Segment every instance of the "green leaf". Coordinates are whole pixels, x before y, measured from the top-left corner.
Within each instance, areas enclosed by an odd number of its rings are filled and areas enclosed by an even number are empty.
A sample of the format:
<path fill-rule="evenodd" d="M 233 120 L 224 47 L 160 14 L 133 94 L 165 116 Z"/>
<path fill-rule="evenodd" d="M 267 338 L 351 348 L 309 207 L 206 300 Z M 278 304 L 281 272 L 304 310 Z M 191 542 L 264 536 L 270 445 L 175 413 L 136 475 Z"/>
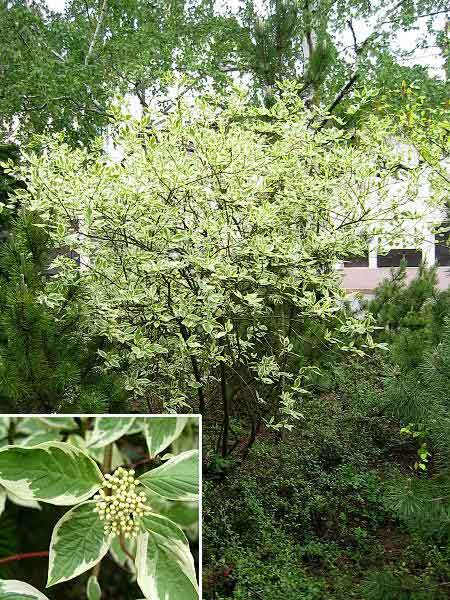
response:
<path fill-rule="evenodd" d="M 96 576 L 92 575 L 88 579 L 86 591 L 88 600 L 101 600 L 101 589 Z"/>
<path fill-rule="evenodd" d="M 57 431 L 49 431 L 43 432 L 35 433 L 24 438 L 17 440 L 16 444 L 25 447 L 32 447 L 46 442 L 53 441 L 61 441 L 62 437 Z"/>
<path fill-rule="evenodd" d="M 152 417 L 144 419 L 144 432 L 146 439 L 150 458 L 152 458 L 167 448 L 173 441 L 179 437 L 187 422 L 187 417 L 174 417 Z"/>
<path fill-rule="evenodd" d="M 8 417 L 0 417 L 0 440 L 6 438 L 7 438 L 9 430 L 10 422 L 10 418 Z"/>
<path fill-rule="evenodd" d="M 198 450 L 191 450 L 182 453 L 174 458 L 170 459 L 162 465 L 140 476 L 139 479 L 143 485 L 154 493 L 171 500 L 186 501 L 194 501 L 198 498 L 199 488 L 199 455 Z"/>
<path fill-rule="evenodd" d="M 182 528 L 189 528 L 199 522 L 199 508 L 198 503 L 192 502 L 168 502 L 166 506 L 162 509 L 161 513 L 174 522 Z"/>
<path fill-rule="evenodd" d="M 131 426 L 127 432 L 127 435 L 129 435 L 142 432 L 144 425 L 144 418 L 136 418 Z"/>
<path fill-rule="evenodd" d="M 148 490 L 146 490 L 147 499 L 149 504 L 155 512 L 169 519 L 174 522 L 183 529 L 188 529 L 199 523 L 199 506 L 198 502 L 179 502 L 165 499 L 158 495 L 154 494 Z"/>
<path fill-rule="evenodd" d="M 0 600 L 48 600 L 48 598 L 31 585 L 17 580 L 0 580 Z"/>
<path fill-rule="evenodd" d="M 185 451 L 198 448 L 198 435 L 197 428 L 199 423 L 198 418 L 194 418 L 190 417 L 192 418 L 188 418 L 188 424 L 183 430 L 181 434 L 177 439 L 173 441 L 172 446 L 172 450 L 175 455 Z"/>
<path fill-rule="evenodd" d="M 138 584 L 147 599 L 156 600 L 198 600 L 198 591 L 194 563 L 186 537 L 180 528 L 174 523 L 168 519 L 159 515 L 151 514 L 142 518 L 142 523 L 146 531 L 138 536 L 136 563 Z"/>
<path fill-rule="evenodd" d="M 88 445 L 91 448 L 101 448 L 115 441 L 120 438 L 128 432 L 134 422 L 134 418 L 128 417 L 96 417 L 92 438 Z"/>
<path fill-rule="evenodd" d="M 96 505 L 95 501 L 88 501 L 77 506 L 68 511 L 58 522 L 53 531 L 50 546 L 49 564 L 47 588 L 63 581 L 69 580 L 85 572 L 99 562 L 108 551 L 112 536 L 105 533 L 103 523 L 98 517 L 97 513 L 93 510 Z"/>
<path fill-rule="evenodd" d="M 94 494 L 101 486 L 103 479 L 101 472 L 94 461 L 83 452 L 70 444 L 61 442 L 48 442 L 31 448 L 22 448 L 15 446 L 10 446 L 0 451 L 0 483 L 5 486 L 8 490 L 26 500 L 39 500 L 58 505 L 71 505 L 84 501 Z"/>

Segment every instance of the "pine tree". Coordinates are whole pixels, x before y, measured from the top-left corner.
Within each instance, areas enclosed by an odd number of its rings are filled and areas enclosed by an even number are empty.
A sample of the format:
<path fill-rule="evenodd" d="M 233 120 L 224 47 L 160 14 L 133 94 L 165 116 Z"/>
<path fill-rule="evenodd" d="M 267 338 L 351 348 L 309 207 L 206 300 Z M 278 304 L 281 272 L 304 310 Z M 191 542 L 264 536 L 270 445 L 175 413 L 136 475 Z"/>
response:
<path fill-rule="evenodd" d="M 396 365 L 390 376 L 384 379 L 384 412 L 396 421 L 400 427 L 405 426 L 416 433 L 405 443 L 417 445 L 417 450 L 423 442 L 432 456 L 422 469 L 412 469 L 409 477 L 402 476 L 387 485 L 387 502 L 397 514 L 411 529 L 420 530 L 422 536 L 434 536 L 447 541 L 450 537 L 450 296 L 448 291 L 441 292 L 437 289 L 436 270 L 421 267 L 416 278 L 408 285 L 406 281 L 406 270 L 404 264 L 393 273 L 391 278 L 380 285 L 369 307 L 380 328 L 379 338 L 388 343 L 391 359 Z"/>
<path fill-rule="evenodd" d="M 302 94 L 307 103 L 319 103 L 319 91 L 335 55 L 335 49 L 327 32 L 328 13 L 323 6 L 321 11 L 318 3 L 312 2 L 310 6 L 302 6 L 294 0 L 271 0 L 268 4 L 268 13 L 263 17 L 251 12 L 248 24 L 253 40 L 253 51 L 250 61 L 252 70 L 259 85 L 266 105 L 271 105 L 275 100 L 276 84 L 288 78 L 297 79 L 301 82 Z M 300 77 L 297 70 L 300 55 L 303 55 L 304 65 L 303 73 Z"/>
<path fill-rule="evenodd" d="M 445 540 L 450 539 L 450 313 L 448 313 L 441 335 L 441 341 L 433 348 L 426 351 L 419 367 L 404 371 L 386 382 L 387 412 L 404 424 L 410 424 L 415 431 L 422 431 L 421 440 L 425 442 L 431 454 L 430 465 L 422 472 L 412 472 L 409 478 L 402 477 L 388 486 L 387 498 L 388 502 L 402 520 L 408 524 L 410 528 L 420 530 L 423 535 L 432 535 Z"/>
<path fill-rule="evenodd" d="M 115 377 L 102 375 L 97 348 L 103 344 L 102 340 L 91 338 L 84 323 L 82 290 L 79 286 L 77 277 L 68 284 L 61 285 L 49 270 L 52 253 L 47 234 L 32 214 L 22 213 L 16 220 L 7 239 L 0 250 L 0 409 L 28 412 L 72 411 L 101 412 L 107 411 L 112 403 L 123 400 L 123 392 Z"/>
<path fill-rule="evenodd" d="M 16 144 L 10 143 L 0 142 L 0 242 L 6 238 L 8 229 L 11 223 L 12 211 L 1 209 L 1 206 L 7 203 L 10 195 L 14 192 L 14 190 L 23 186 L 23 184 L 7 174 L 1 164 L 10 161 L 17 162 L 19 158 L 19 149 Z"/>
<path fill-rule="evenodd" d="M 420 366 L 425 351 L 437 343 L 442 332 L 443 319 L 449 312 L 449 293 L 438 291 L 436 269 L 420 266 L 416 278 L 407 285 L 406 278 L 406 264 L 402 263 L 399 269 L 393 270 L 391 278 L 381 283 L 376 290 L 375 298 L 368 305 L 369 311 L 373 314 L 380 329 L 376 337 L 380 341 L 388 342 L 390 349 L 390 354 L 394 362 L 402 368 L 407 370 Z"/>

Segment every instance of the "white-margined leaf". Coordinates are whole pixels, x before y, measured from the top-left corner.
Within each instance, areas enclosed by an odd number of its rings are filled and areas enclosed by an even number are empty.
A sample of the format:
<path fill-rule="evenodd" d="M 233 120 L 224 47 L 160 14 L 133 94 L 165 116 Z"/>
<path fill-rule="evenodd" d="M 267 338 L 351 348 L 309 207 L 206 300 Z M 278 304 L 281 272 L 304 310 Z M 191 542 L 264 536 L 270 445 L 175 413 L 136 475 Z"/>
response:
<path fill-rule="evenodd" d="M 170 417 L 152 417 L 144 419 L 144 432 L 147 444 L 149 456 L 152 458 L 167 448 L 173 441 L 179 437 L 187 422 L 187 417 L 170 416 Z"/>
<path fill-rule="evenodd" d="M 200 531 L 199 523 L 197 522 L 188 527 L 183 528 L 183 530 L 187 537 L 190 541 L 198 541 L 199 537 Z"/>
<path fill-rule="evenodd" d="M 93 433 L 87 430 L 86 435 L 86 439 L 77 434 L 72 434 L 68 436 L 67 441 L 85 452 L 95 460 L 98 464 L 103 464 L 104 456 L 104 448 L 92 448 L 88 446 L 89 441 Z M 128 459 L 122 455 L 117 445 L 114 443 L 112 447 L 111 469 L 114 470 L 118 467 L 128 462 Z"/>
<path fill-rule="evenodd" d="M 38 417 L 42 422 L 46 424 L 49 428 L 53 429 L 70 431 L 71 430 L 78 429 L 77 423 L 73 417 L 60 417 L 54 416 L 56 417 L 50 416 L 52 417 Z"/>
<path fill-rule="evenodd" d="M 77 424 L 72 417 L 61 417 L 49 418 L 34 416 L 36 417 L 27 417 L 19 419 L 16 426 L 16 432 L 20 434 L 31 435 L 37 433 L 42 433 L 52 431 L 72 430 L 77 428 Z"/>
<path fill-rule="evenodd" d="M 144 486 L 154 493 L 170 500 L 187 501 L 194 501 L 198 498 L 199 490 L 199 455 L 198 450 L 190 450 L 179 455 L 169 460 L 160 466 L 141 475 L 139 479 Z"/>
<path fill-rule="evenodd" d="M 151 514 L 142 518 L 142 523 L 146 531 L 138 536 L 136 563 L 138 583 L 147 600 L 198 600 L 198 590 L 194 563 L 186 537 L 180 528 L 174 523 L 168 519 L 159 515 Z"/>
<path fill-rule="evenodd" d="M 49 442 L 30 448 L 24 448 L 12 446 L 0 450 L 0 483 L 13 493 L 26 500 L 39 500 L 53 504 L 62 505 L 71 505 L 84 501 L 94 494 L 102 484 L 103 478 L 102 474 L 95 462 L 83 452 L 70 444 L 61 442 Z"/>
<path fill-rule="evenodd" d="M 0 580 L 0 600 L 48 600 L 47 596 L 46 596 L 30 585 L 21 581 L 15 580 Z"/>
<path fill-rule="evenodd" d="M 19 506 L 25 507 L 26 508 L 30 508 L 34 509 L 41 510 L 41 506 L 40 505 L 37 501 L 33 500 L 28 500 L 21 498 L 12 492 L 11 491 L 7 491 L 7 499 Z"/>
<path fill-rule="evenodd" d="M 95 419 L 94 430 L 90 441 L 88 445 L 92 448 L 101 448 L 119 439 L 129 431 L 134 422 L 134 418 L 128 417 L 99 417 Z"/>
<path fill-rule="evenodd" d="M 10 418 L 8 417 L 0 417 L 0 440 L 6 438 L 7 438 L 9 430 L 10 422 Z"/>
<path fill-rule="evenodd" d="M 7 497 L 5 488 L 2 486 L 0 486 L 0 515 L 3 513 L 5 508 L 6 500 Z"/>
<path fill-rule="evenodd" d="M 86 589 L 87 600 L 101 600 L 101 589 L 97 578 L 95 575 L 91 575 L 88 580 L 87 584 Z"/>
<path fill-rule="evenodd" d="M 46 442 L 53 441 L 62 441 L 62 435 L 55 430 L 50 430 L 45 432 L 40 432 L 34 433 L 28 436 L 16 440 L 16 444 L 25 447 L 32 447 Z"/>
<path fill-rule="evenodd" d="M 53 531 L 50 546 L 49 564 L 47 588 L 63 581 L 69 580 L 85 572 L 99 562 L 108 551 L 111 540 L 111 535 L 107 535 L 104 531 L 104 525 L 94 510 L 96 505 L 95 501 L 88 501 L 77 506 L 68 511 L 58 522 Z"/>
<path fill-rule="evenodd" d="M 17 434 L 31 435 L 35 433 L 40 433 L 49 431 L 50 429 L 45 422 L 40 419 L 36 417 L 25 417 L 18 420 L 15 430 Z"/>

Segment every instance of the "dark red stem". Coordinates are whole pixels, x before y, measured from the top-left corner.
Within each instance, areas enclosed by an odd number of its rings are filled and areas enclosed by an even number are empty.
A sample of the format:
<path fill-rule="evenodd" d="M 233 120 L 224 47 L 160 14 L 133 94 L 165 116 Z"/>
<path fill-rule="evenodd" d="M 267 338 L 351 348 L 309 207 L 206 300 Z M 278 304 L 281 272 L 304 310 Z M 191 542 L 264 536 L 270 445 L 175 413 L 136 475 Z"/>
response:
<path fill-rule="evenodd" d="M 3 564 L 30 558 L 41 557 L 48 557 L 49 555 L 49 551 L 39 551 L 37 552 L 33 552 L 27 553 L 17 554 L 4 558 L 0 559 L 0 564 Z"/>

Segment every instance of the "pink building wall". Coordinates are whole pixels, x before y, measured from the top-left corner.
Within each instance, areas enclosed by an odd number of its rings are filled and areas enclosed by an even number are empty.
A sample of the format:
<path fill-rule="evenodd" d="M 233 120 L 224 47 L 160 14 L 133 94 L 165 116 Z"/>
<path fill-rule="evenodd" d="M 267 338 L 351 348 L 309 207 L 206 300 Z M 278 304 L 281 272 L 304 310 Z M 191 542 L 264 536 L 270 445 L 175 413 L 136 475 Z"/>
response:
<path fill-rule="evenodd" d="M 391 268 L 344 267 L 342 271 L 343 275 L 343 284 L 345 289 L 350 292 L 359 292 L 365 294 L 371 294 L 380 282 L 391 276 Z M 438 288 L 444 290 L 450 286 L 450 267 L 439 267 L 437 271 L 438 279 Z M 406 267 L 406 273 L 407 281 L 414 279 L 418 271 L 418 267 Z"/>

